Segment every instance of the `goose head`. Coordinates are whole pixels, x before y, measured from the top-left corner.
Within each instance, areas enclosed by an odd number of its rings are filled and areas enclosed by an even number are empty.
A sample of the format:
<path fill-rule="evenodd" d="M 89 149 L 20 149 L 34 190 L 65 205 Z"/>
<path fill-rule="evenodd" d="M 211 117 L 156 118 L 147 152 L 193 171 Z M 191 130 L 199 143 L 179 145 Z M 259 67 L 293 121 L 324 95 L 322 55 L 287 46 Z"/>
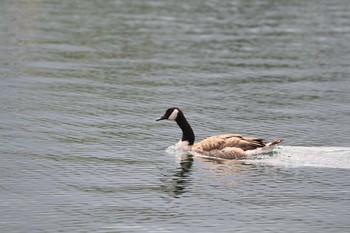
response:
<path fill-rule="evenodd" d="M 181 110 L 180 109 L 176 107 L 172 107 L 172 108 L 167 109 L 164 115 L 156 120 L 156 121 L 165 120 L 171 120 L 176 121 L 177 117 L 181 114 L 183 114 Z"/>
<path fill-rule="evenodd" d="M 176 107 L 172 107 L 172 108 L 167 109 L 164 115 L 155 121 L 166 120 L 168 120 L 175 121 L 181 129 L 183 134 L 181 139 L 179 143 L 178 144 L 179 148 L 184 149 L 182 150 L 190 151 L 192 146 L 193 145 L 195 140 L 195 136 L 193 131 L 190 125 L 187 121 L 183 113 L 180 109 Z"/>

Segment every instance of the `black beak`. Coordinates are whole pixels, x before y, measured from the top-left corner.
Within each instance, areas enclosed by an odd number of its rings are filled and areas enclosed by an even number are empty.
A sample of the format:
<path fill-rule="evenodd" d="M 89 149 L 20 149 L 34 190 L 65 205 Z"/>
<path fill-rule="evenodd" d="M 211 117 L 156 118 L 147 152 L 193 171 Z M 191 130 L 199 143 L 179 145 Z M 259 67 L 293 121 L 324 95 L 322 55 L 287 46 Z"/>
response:
<path fill-rule="evenodd" d="M 167 118 L 164 114 L 163 116 L 157 119 L 156 121 L 158 121 L 167 119 Z"/>

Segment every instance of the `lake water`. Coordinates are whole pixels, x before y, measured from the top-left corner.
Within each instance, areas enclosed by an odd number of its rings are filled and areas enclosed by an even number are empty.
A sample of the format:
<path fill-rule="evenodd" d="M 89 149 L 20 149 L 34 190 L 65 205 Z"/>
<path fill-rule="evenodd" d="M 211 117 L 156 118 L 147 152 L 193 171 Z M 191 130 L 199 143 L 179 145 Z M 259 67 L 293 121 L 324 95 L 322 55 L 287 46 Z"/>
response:
<path fill-rule="evenodd" d="M 323 1 L 241 1 L 237 0 L 169 1 L 108 0 L 104 1 L 76 0 L 72 1 L 46 0 L 6 0 L 1 2 L 0 17 L 0 232 L 350 232 L 350 13 L 349 0 Z M 214 161 L 187 155 L 174 149 L 174 144 L 181 138 L 181 131 L 174 122 L 154 122 L 167 108 L 177 106 L 182 108 L 199 139 L 222 133 L 237 133 L 269 139 L 284 138 L 285 142 L 274 153 L 240 161 Z"/>

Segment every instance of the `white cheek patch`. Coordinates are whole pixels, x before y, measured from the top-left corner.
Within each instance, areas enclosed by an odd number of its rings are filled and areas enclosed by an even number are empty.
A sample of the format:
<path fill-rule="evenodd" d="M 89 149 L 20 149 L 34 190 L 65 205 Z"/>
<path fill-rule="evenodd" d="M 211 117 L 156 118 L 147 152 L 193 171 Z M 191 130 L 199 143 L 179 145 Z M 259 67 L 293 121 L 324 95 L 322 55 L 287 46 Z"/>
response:
<path fill-rule="evenodd" d="M 179 110 L 178 112 L 178 109 L 174 109 L 174 110 L 170 116 L 169 115 L 168 120 L 175 120 L 177 118 Z"/>

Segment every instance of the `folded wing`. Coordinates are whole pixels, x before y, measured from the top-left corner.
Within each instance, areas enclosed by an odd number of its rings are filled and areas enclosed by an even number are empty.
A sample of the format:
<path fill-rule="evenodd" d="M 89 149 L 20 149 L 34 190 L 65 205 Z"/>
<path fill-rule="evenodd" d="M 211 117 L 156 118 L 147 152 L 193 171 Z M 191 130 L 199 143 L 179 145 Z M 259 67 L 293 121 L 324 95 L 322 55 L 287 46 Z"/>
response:
<path fill-rule="evenodd" d="M 253 138 L 244 137 L 238 134 L 223 134 L 225 135 L 220 135 L 209 137 L 194 145 L 192 149 L 193 150 L 197 151 L 198 150 L 208 151 L 213 150 L 221 150 L 228 147 L 240 148 L 244 151 L 248 150 L 252 150 L 260 147 L 264 147 L 267 143 L 263 139 Z"/>

